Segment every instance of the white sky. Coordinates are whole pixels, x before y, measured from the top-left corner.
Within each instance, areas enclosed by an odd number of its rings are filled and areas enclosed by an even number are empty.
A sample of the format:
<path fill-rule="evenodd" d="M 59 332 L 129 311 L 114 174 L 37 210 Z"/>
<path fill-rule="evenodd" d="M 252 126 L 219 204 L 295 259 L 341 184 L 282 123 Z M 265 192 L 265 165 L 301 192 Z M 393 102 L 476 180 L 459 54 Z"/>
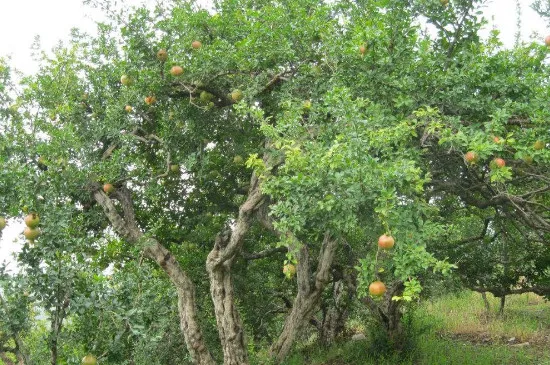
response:
<path fill-rule="evenodd" d="M 100 13 L 93 9 L 83 6 L 80 0 L 0 0 L 1 4 L 0 31 L 0 56 L 10 56 L 13 60 L 9 63 L 26 74 L 37 71 L 37 65 L 31 58 L 31 46 L 36 35 L 40 35 L 42 48 L 48 50 L 55 46 L 59 40 L 67 39 L 71 28 L 76 27 L 92 34 L 95 30 L 93 19 L 99 19 Z M 490 20 L 487 32 L 495 25 L 501 32 L 501 38 L 506 45 L 510 46 L 514 44 L 516 31 L 516 0 L 492 0 L 484 11 L 485 17 Z M 522 5 L 522 38 L 526 40 L 536 31 L 539 35 L 540 42 L 549 31 L 546 24 L 528 5 L 532 2 L 528 0 L 518 0 Z M 8 226 L 0 237 L 0 262 L 11 258 L 13 252 L 20 251 L 22 240 L 16 241 L 23 229 L 23 224 L 10 221 Z M 134 4 L 140 3 L 140 0 L 129 0 L 128 2 Z"/>
<path fill-rule="evenodd" d="M 98 19 L 100 14 L 97 10 L 82 6 L 81 0 L 0 0 L 1 4 L 0 33 L 0 56 L 10 55 L 13 59 L 12 64 L 25 73 L 30 73 L 36 70 L 37 66 L 31 59 L 31 52 L 30 47 L 35 36 L 39 34 L 43 49 L 51 49 L 59 40 L 66 39 L 71 28 L 77 27 L 91 33 L 95 30 L 93 19 Z M 513 45 L 516 29 L 516 0 L 491 0 L 485 11 L 485 15 L 489 20 L 494 16 L 496 25 L 501 31 L 502 38 L 507 45 Z M 541 35 L 546 35 L 547 29 L 545 24 L 529 6 L 531 0 L 519 0 L 523 8 L 522 37 L 527 40 L 533 31 L 537 31 Z M 132 4 L 139 4 L 141 0 L 125 0 Z M 153 3 L 153 0 L 145 0 L 145 2 Z"/>

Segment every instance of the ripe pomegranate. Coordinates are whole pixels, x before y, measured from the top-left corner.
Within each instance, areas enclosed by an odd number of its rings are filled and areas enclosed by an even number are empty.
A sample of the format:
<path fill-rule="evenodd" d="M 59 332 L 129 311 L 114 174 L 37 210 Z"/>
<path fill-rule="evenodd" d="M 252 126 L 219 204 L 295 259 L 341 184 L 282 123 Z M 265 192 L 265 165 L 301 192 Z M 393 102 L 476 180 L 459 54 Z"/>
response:
<path fill-rule="evenodd" d="M 506 164 L 505 160 L 501 158 L 495 158 L 493 161 L 494 164 L 499 168 L 501 168 L 505 166 Z"/>
<path fill-rule="evenodd" d="M 173 76 L 180 76 L 184 71 L 182 67 L 177 65 L 174 65 L 170 70 L 170 74 Z"/>
<path fill-rule="evenodd" d="M 109 183 L 107 183 L 103 185 L 103 189 L 106 194 L 108 194 L 112 193 L 115 189 L 113 185 Z"/>
<path fill-rule="evenodd" d="M 378 244 L 379 248 L 387 250 L 387 249 L 391 249 L 394 245 L 395 242 L 393 237 L 389 235 L 383 234 L 385 235 L 380 236 L 378 240 Z"/>
<path fill-rule="evenodd" d="M 375 281 L 369 285 L 369 293 L 373 296 L 382 296 L 386 291 L 386 287 L 384 283 L 380 281 Z"/>
<path fill-rule="evenodd" d="M 477 154 L 475 152 L 471 151 L 470 151 L 466 153 L 464 157 L 467 162 L 473 164 L 477 162 L 479 158 Z"/>
<path fill-rule="evenodd" d="M 144 98 L 146 105 L 153 105 L 157 100 L 155 96 L 148 96 Z"/>

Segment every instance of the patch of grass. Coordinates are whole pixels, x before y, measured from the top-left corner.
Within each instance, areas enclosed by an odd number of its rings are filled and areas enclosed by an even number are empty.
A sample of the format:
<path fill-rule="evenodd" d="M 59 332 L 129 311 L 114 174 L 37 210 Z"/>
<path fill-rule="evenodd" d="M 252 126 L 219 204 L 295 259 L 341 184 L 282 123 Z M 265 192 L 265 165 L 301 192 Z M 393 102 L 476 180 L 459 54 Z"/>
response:
<path fill-rule="evenodd" d="M 417 358 L 414 364 L 433 365 L 437 364 L 454 365 L 472 364 L 481 365 L 498 365 L 505 364 L 509 365 L 522 364 L 545 364 L 542 362 L 537 362 L 540 356 L 534 353 L 530 354 L 522 349 L 517 350 L 505 345 L 482 346 L 460 341 L 439 338 L 433 335 L 423 337 L 417 350 Z"/>
<path fill-rule="evenodd" d="M 419 347 L 413 352 L 404 357 L 396 355 L 392 356 L 380 357 L 370 351 L 368 343 L 364 341 L 349 342 L 336 345 L 329 349 L 312 348 L 304 352 L 294 354 L 284 363 L 288 365 L 393 365 L 397 364 L 406 365 L 457 365 L 472 364 L 481 365 L 550 364 L 550 358 L 545 362 L 536 354 L 530 354 L 522 350 L 515 350 L 505 346 L 480 346 L 439 338 L 433 334 L 420 337 Z"/>
<path fill-rule="evenodd" d="M 491 308 L 489 313 L 485 310 L 481 294 L 474 292 L 464 292 L 458 295 L 451 295 L 426 303 L 423 307 L 426 313 L 433 316 L 438 325 L 438 329 L 450 333 L 472 337 L 477 336 L 485 342 L 505 342 L 514 337 L 516 342 L 528 342 L 541 345 L 546 344 L 550 347 L 550 304 L 540 297 L 533 294 L 525 294 L 508 297 L 503 316 L 498 315 L 499 298 L 494 298 L 491 294 L 487 295 Z"/>
<path fill-rule="evenodd" d="M 384 349 L 376 349 L 377 343 L 376 335 L 363 341 L 348 341 L 337 344 L 328 349 L 323 349 L 316 346 L 304 346 L 290 357 L 284 364 L 291 365 L 396 365 L 454 365 L 472 364 L 479 365 L 506 365 L 525 364 L 550 365 L 550 304 L 534 294 L 508 297 L 503 317 L 497 316 L 499 299 L 489 296 L 492 311 L 487 316 L 481 296 L 477 293 L 465 292 L 458 295 L 449 295 L 422 304 L 414 314 L 409 330 L 414 338 L 415 348 L 400 356 L 394 355 L 383 355 Z M 521 342 L 529 342 L 528 346 L 512 346 Z M 511 337 L 516 337 L 513 344 L 508 342 Z M 355 327 L 359 328 L 358 324 L 352 321 Z"/>
<path fill-rule="evenodd" d="M 392 357 L 381 358 L 377 356 L 369 350 L 370 347 L 367 341 L 353 341 L 351 342 L 339 343 L 328 349 L 316 347 L 309 348 L 299 353 L 295 353 L 286 360 L 284 365 L 333 365 L 358 364 L 371 365 L 369 364 L 387 365 L 399 363 L 396 356 Z"/>

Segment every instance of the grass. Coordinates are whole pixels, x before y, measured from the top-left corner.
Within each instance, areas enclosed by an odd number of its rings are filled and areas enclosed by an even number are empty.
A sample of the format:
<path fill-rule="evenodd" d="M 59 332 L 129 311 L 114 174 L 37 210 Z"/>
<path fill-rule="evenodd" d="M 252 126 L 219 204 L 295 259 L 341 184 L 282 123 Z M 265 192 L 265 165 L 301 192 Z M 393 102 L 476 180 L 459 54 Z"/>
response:
<path fill-rule="evenodd" d="M 491 295 L 487 295 L 492 310 L 487 314 L 480 294 L 473 292 L 464 292 L 459 295 L 447 296 L 438 300 L 426 303 L 423 309 L 427 314 L 431 315 L 438 324 L 439 330 L 458 337 L 468 338 L 476 342 L 495 343 L 507 342 L 515 337 L 514 344 L 528 342 L 535 345 L 544 345 L 550 349 L 550 304 L 540 297 L 533 294 L 526 294 L 508 297 L 503 316 L 499 316 L 497 312 L 499 300 Z"/>
<path fill-rule="evenodd" d="M 412 333 L 416 333 L 415 349 L 398 358 L 396 355 L 384 357 L 376 356 L 377 351 L 369 341 L 349 341 L 340 343 L 329 349 L 322 349 L 318 347 L 307 347 L 294 354 L 284 363 L 288 365 L 375 365 L 401 364 L 406 365 L 461 365 L 465 364 L 486 365 L 510 365 L 521 364 L 550 365 L 550 304 L 534 294 L 527 294 L 507 298 L 507 303 L 503 317 L 497 315 L 499 299 L 488 295 L 492 310 L 489 314 L 485 310 L 481 296 L 477 293 L 465 292 L 458 295 L 450 295 L 423 303 L 416 312 L 411 325 Z"/>

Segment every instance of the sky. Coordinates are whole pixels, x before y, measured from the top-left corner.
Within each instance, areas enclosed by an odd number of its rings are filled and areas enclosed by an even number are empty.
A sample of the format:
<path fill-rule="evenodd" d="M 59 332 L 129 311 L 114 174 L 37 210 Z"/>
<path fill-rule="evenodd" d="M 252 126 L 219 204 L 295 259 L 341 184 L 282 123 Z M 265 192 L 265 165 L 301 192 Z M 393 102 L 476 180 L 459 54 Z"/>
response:
<path fill-rule="evenodd" d="M 94 20 L 101 20 L 101 15 L 99 11 L 82 5 L 82 0 L 0 0 L 2 13 L 0 17 L 0 57 L 7 56 L 11 57 L 10 64 L 25 74 L 34 73 L 38 68 L 37 63 L 33 61 L 31 47 L 36 36 L 40 36 L 42 49 L 48 50 L 54 47 L 59 41 L 68 39 L 71 29 L 75 27 L 89 33 L 95 33 Z M 494 27 L 498 28 L 501 33 L 501 38 L 505 45 L 510 46 L 514 44 L 517 29 L 516 8 L 516 1 L 522 5 L 522 24 L 521 33 L 522 39 L 527 40 L 534 32 L 538 33 L 538 38 L 542 42 L 545 35 L 550 33 L 548 26 L 529 6 L 530 0 L 494 0 L 489 2 L 484 10 L 484 15 L 489 21 L 485 34 Z M 10 221 L 7 228 L 0 234 L 0 262 L 11 259 L 13 253 L 19 251 L 22 246 L 21 233 L 23 229 L 22 221 L 16 222 Z M 143 0 L 126 0 L 132 4 L 138 4 Z M 144 0 L 150 2 L 154 0 Z"/>

